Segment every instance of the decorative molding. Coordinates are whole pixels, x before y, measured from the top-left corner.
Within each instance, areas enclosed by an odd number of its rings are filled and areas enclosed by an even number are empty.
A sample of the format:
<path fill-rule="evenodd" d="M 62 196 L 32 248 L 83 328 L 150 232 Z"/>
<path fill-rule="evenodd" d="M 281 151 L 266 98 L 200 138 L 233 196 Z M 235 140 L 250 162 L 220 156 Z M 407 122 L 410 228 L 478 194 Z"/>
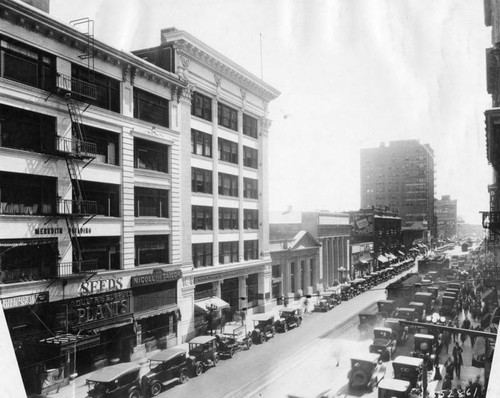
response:
<path fill-rule="evenodd" d="M 196 86 L 192 84 L 188 84 L 187 86 L 180 91 L 177 102 L 182 102 L 186 104 L 191 105 L 192 98 L 192 94 Z"/>
<path fill-rule="evenodd" d="M 190 60 L 189 59 L 185 57 L 181 54 L 180 57 L 181 63 L 184 68 L 188 68 L 190 63 Z"/>
<path fill-rule="evenodd" d="M 219 88 L 221 86 L 222 80 L 222 76 L 216 73 L 214 75 L 214 79 L 217 87 Z"/>
<path fill-rule="evenodd" d="M 130 73 L 131 68 L 130 64 L 127 64 L 122 67 L 122 82 L 126 82 L 127 75 Z"/>
<path fill-rule="evenodd" d="M 193 285 L 193 277 L 189 276 L 187 276 L 182 278 L 183 286 L 184 287 L 188 287 Z"/>

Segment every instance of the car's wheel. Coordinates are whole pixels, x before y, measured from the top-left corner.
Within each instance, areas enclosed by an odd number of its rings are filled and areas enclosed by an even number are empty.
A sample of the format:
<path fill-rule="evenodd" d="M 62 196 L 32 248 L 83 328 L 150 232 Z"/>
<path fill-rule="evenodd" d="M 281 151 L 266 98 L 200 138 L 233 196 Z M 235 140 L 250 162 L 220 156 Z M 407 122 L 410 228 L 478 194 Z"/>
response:
<path fill-rule="evenodd" d="M 212 360 L 213 361 L 213 365 L 216 366 L 217 366 L 217 365 L 219 361 L 219 355 L 215 354 Z"/>
<path fill-rule="evenodd" d="M 129 393 L 128 398 L 141 398 L 141 395 L 139 391 L 138 390 L 134 390 Z"/>
<path fill-rule="evenodd" d="M 275 329 L 273 329 L 272 332 L 272 337 L 274 338 L 276 333 Z"/>
<path fill-rule="evenodd" d="M 303 319 L 299 318 L 297 320 L 297 326 L 298 328 L 301 324 L 302 320 Z"/>
<path fill-rule="evenodd" d="M 285 332 L 287 332 L 289 328 L 288 329 L 288 324 L 285 323 L 283 327 L 283 332 L 287 333 Z"/>
<path fill-rule="evenodd" d="M 182 370 L 179 376 L 179 382 L 182 384 L 186 383 L 188 380 L 188 375 L 186 370 Z"/>
<path fill-rule="evenodd" d="M 233 358 L 233 357 L 235 354 L 235 349 L 233 348 L 231 348 L 229 353 L 229 357 L 232 358 Z"/>
<path fill-rule="evenodd" d="M 250 349 L 252 347 L 253 343 L 251 339 L 248 339 L 246 343 L 247 349 Z"/>
<path fill-rule="evenodd" d="M 261 334 L 260 337 L 260 342 L 262 345 L 265 341 L 266 343 L 266 338 L 265 334 Z"/>
<path fill-rule="evenodd" d="M 194 374 L 197 376 L 201 375 L 203 371 L 203 366 L 201 362 L 196 362 L 194 368 Z"/>
<path fill-rule="evenodd" d="M 159 395 L 162 389 L 162 386 L 160 382 L 156 380 L 156 381 L 153 382 L 150 387 L 150 392 L 151 396 L 155 396 Z"/>
<path fill-rule="evenodd" d="M 357 370 L 352 374 L 351 379 L 351 386 L 354 388 L 361 388 L 366 386 L 368 382 L 368 377 L 366 373 L 360 370 Z"/>

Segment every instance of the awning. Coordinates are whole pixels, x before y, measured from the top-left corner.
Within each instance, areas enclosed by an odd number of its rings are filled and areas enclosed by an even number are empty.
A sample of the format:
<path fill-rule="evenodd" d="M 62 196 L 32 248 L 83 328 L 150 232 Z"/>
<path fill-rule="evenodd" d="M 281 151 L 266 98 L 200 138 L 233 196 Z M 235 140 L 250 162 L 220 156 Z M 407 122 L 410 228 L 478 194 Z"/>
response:
<path fill-rule="evenodd" d="M 377 258 L 377 260 L 383 263 L 385 263 L 389 261 L 385 256 L 381 255 L 380 254 Z"/>
<path fill-rule="evenodd" d="M 78 350 L 87 349 L 96 346 L 100 344 L 100 335 L 89 335 L 79 334 L 75 335 L 70 333 L 66 333 L 64 334 L 59 334 L 49 338 L 43 339 L 39 341 L 41 344 L 45 344 L 53 346 L 58 346 L 62 351 L 66 350 L 75 349 L 80 349 Z"/>
<path fill-rule="evenodd" d="M 208 313 L 211 307 L 212 309 L 218 310 L 229 307 L 229 304 L 220 298 L 216 296 L 212 296 L 212 297 L 205 299 L 196 301 L 195 304 L 195 309 L 201 310 L 202 311 Z"/>
<path fill-rule="evenodd" d="M 138 313 L 134 313 L 134 316 L 135 320 L 139 320 L 160 315 L 172 312 L 177 310 L 177 306 L 166 306 L 168 307 L 163 307 L 149 310 Z"/>
<path fill-rule="evenodd" d="M 118 328 L 133 323 L 133 319 L 132 315 L 127 315 L 122 317 L 116 318 L 106 319 L 96 322 L 92 322 L 88 324 L 84 324 L 73 326 L 74 329 L 79 330 L 92 330 L 95 332 L 99 332 L 114 328 Z"/>

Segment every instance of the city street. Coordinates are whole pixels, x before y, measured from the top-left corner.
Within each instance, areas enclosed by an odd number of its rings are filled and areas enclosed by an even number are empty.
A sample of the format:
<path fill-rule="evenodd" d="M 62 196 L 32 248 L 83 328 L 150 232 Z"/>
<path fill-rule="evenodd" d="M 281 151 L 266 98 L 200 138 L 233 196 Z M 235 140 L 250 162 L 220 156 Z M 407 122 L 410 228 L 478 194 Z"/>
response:
<path fill-rule="evenodd" d="M 242 351 L 232 359 L 221 360 L 216 368 L 209 368 L 201 377 L 191 378 L 185 385 L 173 385 L 159 396 L 172 397 L 201 396 L 208 398 L 233 397 L 313 397 L 329 388 L 341 389 L 347 382 L 347 375 L 351 353 L 368 352 L 369 339 L 360 341 L 357 327 L 359 323 L 357 314 L 365 310 L 375 312 L 375 301 L 385 298 L 385 288 L 389 280 L 325 313 L 313 313 L 306 316 L 301 326 L 286 333 L 277 333 L 275 338 L 261 345 L 254 345 L 250 351 Z M 339 366 L 337 367 L 337 357 L 339 357 Z"/>

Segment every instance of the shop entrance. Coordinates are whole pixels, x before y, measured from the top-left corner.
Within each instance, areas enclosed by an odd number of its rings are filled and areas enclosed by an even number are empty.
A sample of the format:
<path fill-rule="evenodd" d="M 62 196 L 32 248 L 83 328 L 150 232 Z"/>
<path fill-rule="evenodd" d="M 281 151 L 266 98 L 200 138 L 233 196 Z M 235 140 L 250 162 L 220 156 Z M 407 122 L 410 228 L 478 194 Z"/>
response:
<path fill-rule="evenodd" d="M 239 303 L 240 299 L 239 294 L 239 282 L 237 277 L 233 278 L 227 279 L 221 282 L 221 299 L 229 304 L 229 308 L 223 310 L 223 317 L 225 322 L 233 321 L 235 312 L 239 310 Z"/>

